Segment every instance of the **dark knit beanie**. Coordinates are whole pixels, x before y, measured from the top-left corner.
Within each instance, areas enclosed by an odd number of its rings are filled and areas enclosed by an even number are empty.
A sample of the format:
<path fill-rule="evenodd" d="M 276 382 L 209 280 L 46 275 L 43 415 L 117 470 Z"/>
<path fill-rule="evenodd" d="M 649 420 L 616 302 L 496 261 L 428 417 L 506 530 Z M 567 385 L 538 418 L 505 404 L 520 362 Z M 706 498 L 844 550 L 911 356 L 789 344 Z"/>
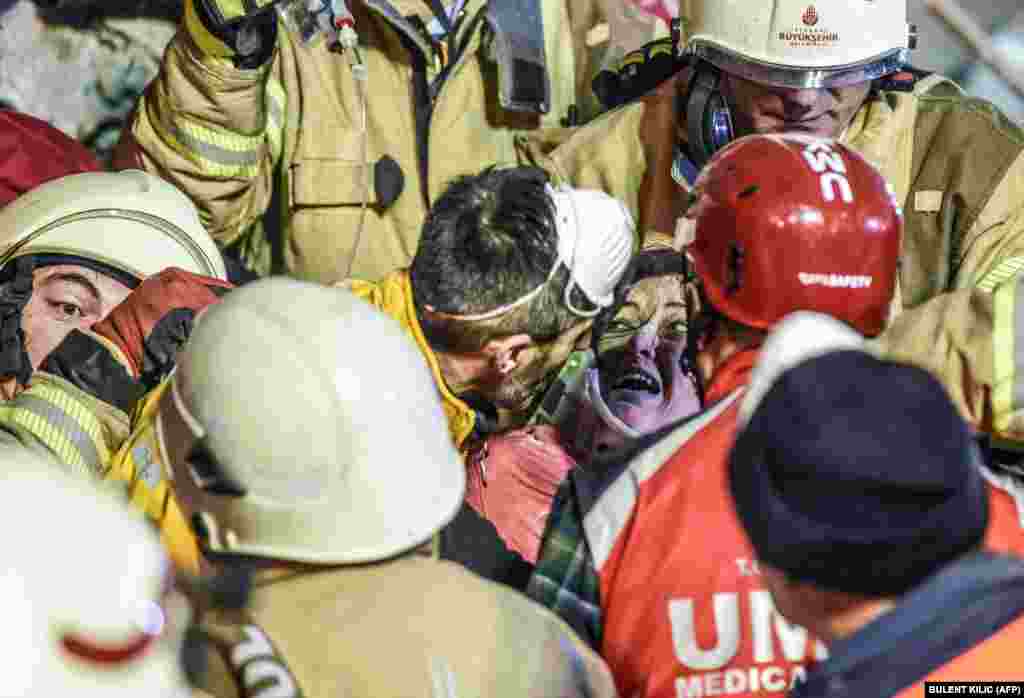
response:
<path fill-rule="evenodd" d="M 922 369 L 881 360 L 861 351 L 838 351 L 807 360 L 784 372 L 770 388 L 737 439 L 730 457 L 730 486 L 738 514 L 760 560 L 786 573 L 789 577 L 827 589 L 873 596 L 900 595 L 982 541 L 988 522 L 987 492 L 979 469 L 980 457 L 971 434 L 938 381 Z"/>

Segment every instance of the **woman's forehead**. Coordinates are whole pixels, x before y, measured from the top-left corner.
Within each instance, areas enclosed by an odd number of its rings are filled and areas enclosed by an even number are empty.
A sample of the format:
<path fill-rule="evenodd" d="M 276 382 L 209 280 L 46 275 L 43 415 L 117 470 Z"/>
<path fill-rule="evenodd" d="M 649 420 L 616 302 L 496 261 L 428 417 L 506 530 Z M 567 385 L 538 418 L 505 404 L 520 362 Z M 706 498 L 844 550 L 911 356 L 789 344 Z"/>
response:
<path fill-rule="evenodd" d="M 659 307 L 671 303 L 684 303 L 685 295 L 685 274 L 667 274 L 646 278 L 633 284 L 627 295 L 626 302 L 646 307 Z"/>

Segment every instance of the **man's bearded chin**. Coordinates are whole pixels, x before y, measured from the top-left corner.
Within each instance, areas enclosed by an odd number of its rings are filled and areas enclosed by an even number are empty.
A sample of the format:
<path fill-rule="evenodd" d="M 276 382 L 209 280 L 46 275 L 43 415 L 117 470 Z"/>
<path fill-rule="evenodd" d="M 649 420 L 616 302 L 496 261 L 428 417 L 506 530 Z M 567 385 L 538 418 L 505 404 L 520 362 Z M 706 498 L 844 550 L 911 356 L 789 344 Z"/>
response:
<path fill-rule="evenodd" d="M 501 388 L 498 398 L 497 405 L 502 415 L 502 427 L 506 429 L 505 422 L 518 427 L 530 417 L 543 399 L 548 390 L 556 378 L 560 369 L 551 369 L 540 381 L 528 382 L 519 377 L 510 377 Z"/>

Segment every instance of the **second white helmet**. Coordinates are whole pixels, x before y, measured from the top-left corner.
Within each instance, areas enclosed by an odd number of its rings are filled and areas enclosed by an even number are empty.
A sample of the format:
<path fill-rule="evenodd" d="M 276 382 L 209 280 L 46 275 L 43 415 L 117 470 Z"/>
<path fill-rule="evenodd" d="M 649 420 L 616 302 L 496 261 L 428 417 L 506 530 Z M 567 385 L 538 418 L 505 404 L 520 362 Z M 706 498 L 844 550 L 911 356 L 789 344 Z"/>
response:
<path fill-rule="evenodd" d="M 47 182 L 24 194 L 0 209 L 0 268 L 14 258 L 29 255 L 53 255 L 59 257 L 74 257 L 100 264 L 136 282 L 173 265 L 193 273 L 227 280 L 223 259 L 215 243 L 203 225 L 191 200 L 171 184 L 156 176 L 139 170 L 127 170 L 120 172 L 94 172 L 71 175 Z"/>
<path fill-rule="evenodd" d="M 395 321 L 346 291 L 279 277 L 240 287 L 204 313 L 180 357 L 170 389 L 162 400 L 157 426 L 166 461 L 172 464 L 175 491 L 185 510 L 193 512 L 202 546 L 209 552 L 328 564 L 367 562 L 390 557 L 425 542 L 453 516 L 464 498 L 465 467 L 452 444 L 439 395 L 426 361 L 412 340 Z"/>
<path fill-rule="evenodd" d="M 869 81 L 900 70 L 908 62 L 908 53 L 916 43 L 916 30 L 907 21 L 907 0 L 769 0 L 762 2 L 747 0 L 689 0 L 689 14 L 685 26 L 685 53 L 710 62 L 722 70 L 756 82 L 792 88 L 831 88 Z"/>

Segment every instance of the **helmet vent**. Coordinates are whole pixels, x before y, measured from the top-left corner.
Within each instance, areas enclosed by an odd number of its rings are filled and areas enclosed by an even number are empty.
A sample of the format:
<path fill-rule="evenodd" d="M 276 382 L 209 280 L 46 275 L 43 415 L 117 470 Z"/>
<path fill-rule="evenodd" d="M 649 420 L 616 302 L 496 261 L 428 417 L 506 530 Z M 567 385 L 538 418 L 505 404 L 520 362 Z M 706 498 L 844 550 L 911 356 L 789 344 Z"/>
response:
<path fill-rule="evenodd" d="M 726 293 L 731 294 L 737 292 L 741 287 L 741 282 L 743 270 L 744 256 L 744 251 L 738 244 L 731 243 L 727 263 L 727 282 Z"/>
<path fill-rule="evenodd" d="M 738 194 L 738 198 L 747 198 L 757 193 L 761 188 L 757 185 L 751 185 L 746 188 Z"/>

